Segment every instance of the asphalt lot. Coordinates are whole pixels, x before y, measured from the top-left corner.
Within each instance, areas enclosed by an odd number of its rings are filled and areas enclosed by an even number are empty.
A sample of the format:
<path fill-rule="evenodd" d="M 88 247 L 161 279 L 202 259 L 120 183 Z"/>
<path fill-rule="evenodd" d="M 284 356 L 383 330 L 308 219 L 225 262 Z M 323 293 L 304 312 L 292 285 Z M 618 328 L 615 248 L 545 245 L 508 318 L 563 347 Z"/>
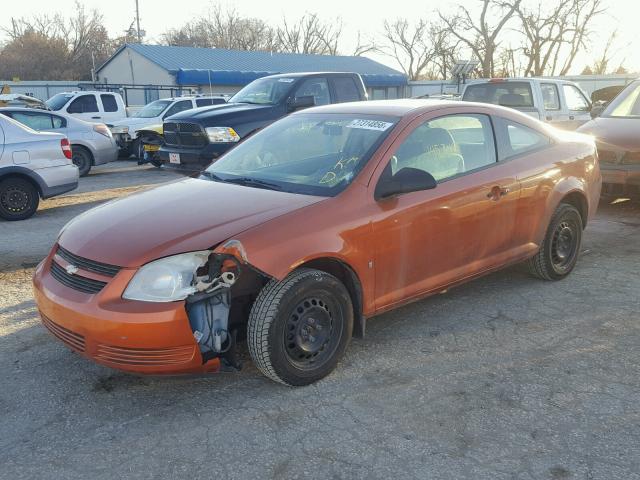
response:
<path fill-rule="evenodd" d="M 0 479 L 58 478 L 75 479 L 150 478 L 351 478 L 490 479 L 640 479 L 640 203 L 604 204 L 586 231 L 581 258 L 574 273 L 564 281 L 552 284 L 530 278 L 521 268 L 511 268 L 369 321 L 367 339 L 353 341 L 337 370 L 323 381 L 305 388 L 287 388 L 263 378 L 248 360 L 240 373 L 194 377 L 144 378 L 131 376 L 98 366 L 69 351 L 40 325 L 29 285 L 34 266 L 47 252 L 64 223 L 87 208 L 145 186 L 178 179 L 176 174 L 122 162 L 96 169 L 74 193 L 44 203 L 34 218 L 18 223 L 0 223 Z"/>

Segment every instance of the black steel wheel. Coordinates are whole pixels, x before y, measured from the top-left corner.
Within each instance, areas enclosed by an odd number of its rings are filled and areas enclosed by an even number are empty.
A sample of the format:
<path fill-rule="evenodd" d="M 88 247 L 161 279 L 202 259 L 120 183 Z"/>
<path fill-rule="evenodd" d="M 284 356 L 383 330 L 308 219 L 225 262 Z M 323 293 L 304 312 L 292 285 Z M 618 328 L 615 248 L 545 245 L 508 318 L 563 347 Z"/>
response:
<path fill-rule="evenodd" d="M 531 272 L 540 278 L 547 280 L 558 280 L 567 276 L 574 268 L 578 257 L 581 244 L 583 228 L 582 218 L 579 212 L 573 205 L 565 204 L 560 204 L 552 217 L 543 242 L 538 253 L 527 262 Z"/>
<path fill-rule="evenodd" d="M 308 269 L 302 269 L 291 274 L 282 282 L 273 280 L 263 288 L 252 308 L 248 324 L 248 336 L 249 351 L 258 369 L 269 378 L 288 385 L 306 385 L 321 379 L 332 371 L 343 354 L 350 339 L 353 326 L 353 306 L 348 291 L 338 279 L 324 272 Z"/>
<path fill-rule="evenodd" d="M 39 195 L 37 189 L 27 180 L 20 178 L 8 178 L 0 182 L 0 217 L 6 220 L 14 221 L 21 220 L 31 217 L 37 210 L 39 203 Z"/>
<path fill-rule="evenodd" d="M 81 146 L 73 145 L 72 148 L 72 161 L 78 168 L 80 177 L 84 177 L 90 172 L 93 162 L 91 154 L 88 150 Z"/>

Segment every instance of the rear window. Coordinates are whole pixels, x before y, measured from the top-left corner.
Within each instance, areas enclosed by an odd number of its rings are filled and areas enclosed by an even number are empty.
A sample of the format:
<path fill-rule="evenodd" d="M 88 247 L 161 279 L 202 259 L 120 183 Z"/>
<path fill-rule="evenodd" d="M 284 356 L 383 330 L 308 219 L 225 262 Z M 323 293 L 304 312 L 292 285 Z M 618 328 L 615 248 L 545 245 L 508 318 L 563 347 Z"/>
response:
<path fill-rule="evenodd" d="M 514 108 L 525 108 L 534 106 L 532 91 L 529 83 L 525 82 L 508 82 L 485 83 L 468 85 L 463 96 L 463 100 L 477 102 L 494 104 Z"/>
<path fill-rule="evenodd" d="M 118 107 L 117 102 L 114 96 L 115 95 L 107 94 L 101 94 L 101 99 L 103 106 L 105 112 L 116 112 L 118 111 Z"/>
<path fill-rule="evenodd" d="M 222 98 L 198 98 L 200 99 L 196 99 L 196 106 L 199 107 L 214 105 L 226 103 L 224 99 Z"/>
<path fill-rule="evenodd" d="M 333 80 L 337 103 L 345 102 L 358 101 L 360 100 L 360 93 L 358 89 L 354 79 L 351 77 L 337 77 L 333 79 Z"/>

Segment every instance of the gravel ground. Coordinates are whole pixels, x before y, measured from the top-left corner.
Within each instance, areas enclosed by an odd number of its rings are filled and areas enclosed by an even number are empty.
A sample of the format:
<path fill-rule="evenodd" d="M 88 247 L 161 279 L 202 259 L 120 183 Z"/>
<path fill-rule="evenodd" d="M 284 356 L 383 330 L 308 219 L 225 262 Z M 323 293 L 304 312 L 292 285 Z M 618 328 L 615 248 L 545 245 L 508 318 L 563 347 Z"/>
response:
<path fill-rule="evenodd" d="M 337 371 L 317 384 L 293 390 L 264 379 L 248 361 L 242 373 L 191 377 L 155 378 L 130 376 L 93 364 L 69 351 L 40 325 L 29 286 L 34 264 L 45 255 L 65 221 L 90 207 L 144 186 L 174 180 L 177 175 L 120 162 L 82 179 L 82 190 L 46 203 L 33 219 L 18 223 L 0 223 L 0 386 L 0 479 L 58 478 L 77 479 L 148 478 L 352 478 L 507 479 L 640 479 L 640 275 L 640 205 L 631 203 L 604 204 L 586 232 L 582 256 L 574 273 L 564 281 L 550 284 L 530 278 L 521 268 L 508 269 L 371 320 L 366 339 L 353 341 Z"/>

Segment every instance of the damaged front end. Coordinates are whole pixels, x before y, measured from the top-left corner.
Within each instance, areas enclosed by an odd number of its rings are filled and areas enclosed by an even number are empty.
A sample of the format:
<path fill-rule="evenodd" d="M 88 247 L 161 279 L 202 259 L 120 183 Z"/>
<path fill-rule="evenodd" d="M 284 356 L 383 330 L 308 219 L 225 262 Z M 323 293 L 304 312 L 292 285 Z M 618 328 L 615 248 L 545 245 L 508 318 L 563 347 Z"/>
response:
<path fill-rule="evenodd" d="M 220 250 L 212 252 L 206 262 L 195 271 L 193 281 L 193 292 L 185 300 L 185 307 L 194 337 L 199 346 L 203 363 L 219 357 L 222 370 L 239 370 L 242 366 L 237 354 L 237 342 L 244 338 L 247 320 L 252 303 L 260 290 L 270 278 L 266 275 L 249 265 L 241 245 L 236 240 L 226 243 Z"/>

